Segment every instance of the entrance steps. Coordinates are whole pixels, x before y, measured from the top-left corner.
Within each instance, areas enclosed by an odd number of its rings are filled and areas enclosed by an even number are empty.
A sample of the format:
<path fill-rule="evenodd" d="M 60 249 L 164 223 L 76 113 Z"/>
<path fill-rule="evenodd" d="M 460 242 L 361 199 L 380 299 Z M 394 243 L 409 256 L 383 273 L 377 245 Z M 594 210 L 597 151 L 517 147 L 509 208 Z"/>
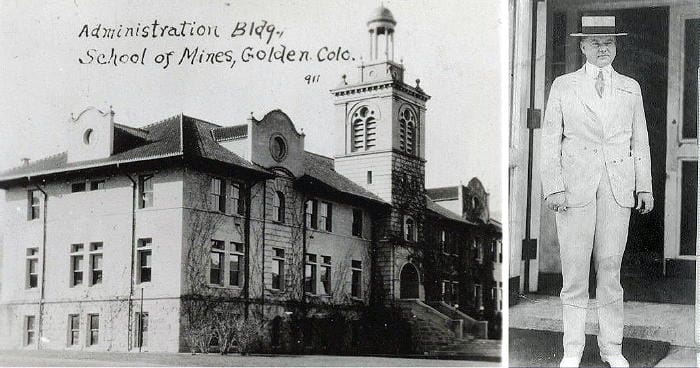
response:
<path fill-rule="evenodd" d="M 625 301 L 624 306 L 624 337 L 668 342 L 672 345 L 688 347 L 694 346 L 694 332 L 695 328 L 694 317 L 694 305 L 670 304 L 629 301 Z M 545 295 L 529 294 L 520 298 L 517 304 L 509 307 L 509 327 L 513 328 L 562 332 L 562 309 L 559 297 Z M 586 334 L 598 334 L 597 315 L 595 311 L 595 300 L 590 300 L 586 323 Z"/>
<path fill-rule="evenodd" d="M 411 328 L 414 352 L 426 355 L 459 358 L 483 358 L 495 360 L 501 356 L 501 341 L 476 338 L 471 332 L 479 332 L 481 327 L 486 332 L 485 322 L 476 320 L 446 304 L 434 304 L 436 308 L 417 299 L 405 299 L 397 301 L 402 313 L 403 317 L 409 321 Z"/>

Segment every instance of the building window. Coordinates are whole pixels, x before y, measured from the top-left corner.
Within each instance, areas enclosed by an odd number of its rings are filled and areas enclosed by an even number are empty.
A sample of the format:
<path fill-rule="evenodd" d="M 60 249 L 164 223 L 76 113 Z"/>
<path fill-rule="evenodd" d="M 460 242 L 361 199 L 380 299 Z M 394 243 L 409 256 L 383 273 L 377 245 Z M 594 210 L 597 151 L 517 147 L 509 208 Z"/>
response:
<path fill-rule="evenodd" d="M 404 219 L 404 239 L 408 241 L 416 241 L 417 239 L 417 232 L 415 220 L 411 217 L 409 216 L 405 216 Z"/>
<path fill-rule="evenodd" d="M 317 217 L 318 209 L 317 201 L 312 199 L 305 202 L 305 214 L 306 228 L 317 229 L 318 225 Z"/>
<path fill-rule="evenodd" d="M 459 296 L 458 290 L 459 288 L 459 283 L 455 281 L 443 280 L 442 283 L 442 291 L 443 299 L 447 304 L 454 305 L 458 304 Z"/>
<path fill-rule="evenodd" d="M 503 305 L 503 297 L 502 282 L 498 282 L 497 298 L 498 304 L 497 302 L 498 307 L 498 311 L 502 311 Z"/>
<path fill-rule="evenodd" d="M 211 239 L 210 264 L 210 276 L 209 280 L 210 284 L 223 285 L 223 270 L 225 250 L 225 242 L 220 240 L 215 240 Z"/>
<path fill-rule="evenodd" d="M 332 204 L 328 202 L 321 202 L 320 211 L 320 225 L 325 231 L 332 232 Z"/>
<path fill-rule="evenodd" d="M 416 140 L 417 122 L 416 115 L 413 110 L 405 106 L 399 114 L 399 149 L 409 154 L 416 154 L 417 150 Z"/>
<path fill-rule="evenodd" d="M 282 136 L 278 134 L 271 139 L 270 144 L 270 150 L 272 158 L 276 161 L 279 162 L 283 161 L 286 157 L 287 153 L 287 145 L 285 140 Z"/>
<path fill-rule="evenodd" d="M 284 290 L 284 265 L 285 261 L 284 259 L 285 255 L 284 253 L 284 249 L 277 248 L 273 248 L 274 253 L 272 263 L 273 261 L 272 270 L 272 289 L 279 290 Z"/>
<path fill-rule="evenodd" d="M 476 310 L 482 310 L 483 308 L 483 295 L 482 288 L 480 284 L 474 284 L 473 291 L 473 295 L 474 303 Z"/>
<path fill-rule="evenodd" d="M 89 256 L 90 264 L 90 285 L 102 284 L 103 269 L 102 271 L 103 265 L 103 242 L 91 242 L 90 245 L 90 252 Z"/>
<path fill-rule="evenodd" d="M 363 213 L 361 209 L 353 209 L 352 235 L 355 236 L 361 237 L 362 236 L 363 226 Z"/>
<path fill-rule="evenodd" d="M 225 212 L 226 208 L 225 191 L 225 181 L 219 178 L 211 178 L 210 199 L 211 197 L 210 207 L 216 211 Z"/>
<path fill-rule="evenodd" d="M 136 333 L 136 347 L 146 347 L 148 344 L 148 313 L 146 312 L 141 313 L 137 311 L 135 320 L 137 324 Z"/>
<path fill-rule="evenodd" d="M 321 282 L 323 286 L 323 290 L 325 295 L 332 295 L 332 270 L 331 263 L 332 261 L 330 256 L 322 256 L 321 275 Z"/>
<path fill-rule="evenodd" d="M 367 178 L 366 180 L 367 184 L 372 184 L 372 171 L 367 171 Z"/>
<path fill-rule="evenodd" d="M 35 247 L 36 248 L 28 248 L 26 251 L 26 255 L 27 259 L 26 264 L 26 288 L 36 288 L 38 285 L 38 259 L 39 249 Z"/>
<path fill-rule="evenodd" d="M 362 262 L 358 260 L 352 260 L 351 263 L 351 297 L 361 298 L 362 292 Z"/>
<path fill-rule="evenodd" d="M 372 109 L 367 106 L 361 106 L 352 114 L 352 144 L 351 151 L 368 150 L 374 147 L 376 143 L 376 127 L 377 119 L 374 108 Z"/>
<path fill-rule="evenodd" d="M 454 255 L 458 254 L 457 244 L 454 233 L 446 232 L 445 237 L 446 249 L 447 253 Z"/>
<path fill-rule="evenodd" d="M 25 329 L 24 338 L 24 345 L 33 345 L 35 342 L 35 316 L 31 315 L 27 315 L 29 316 L 25 316 L 24 325 Z"/>
<path fill-rule="evenodd" d="M 71 192 L 73 193 L 82 192 L 86 191 L 86 183 L 84 182 L 79 182 L 77 183 L 73 183 L 71 186 Z"/>
<path fill-rule="evenodd" d="M 243 195 L 242 186 L 240 183 L 231 183 L 231 198 L 232 212 L 241 216 L 245 215 L 245 204 Z"/>
<path fill-rule="evenodd" d="M 443 253 L 447 253 L 447 234 L 445 230 L 441 230 L 440 233 L 440 240 L 439 238 L 440 243 L 440 247 Z"/>
<path fill-rule="evenodd" d="M 237 242 L 230 242 L 229 261 L 229 285 L 234 286 L 243 286 L 243 274 L 244 250 L 243 243 Z"/>
<path fill-rule="evenodd" d="M 28 190 L 28 220 L 38 219 L 40 216 L 40 196 L 39 198 L 40 190 Z"/>
<path fill-rule="evenodd" d="M 503 263 L 503 249 L 501 240 L 497 240 L 496 243 L 498 259 L 498 263 Z"/>
<path fill-rule="evenodd" d="M 453 281 L 452 286 L 453 296 L 452 301 L 453 299 L 453 305 L 458 305 L 459 301 L 459 288 L 459 283 L 455 281 Z"/>
<path fill-rule="evenodd" d="M 153 206 L 153 175 L 143 175 L 139 177 L 139 194 L 138 198 L 139 202 L 138 208 L 147 208 Z"/>
<path fill-rule="evenodd" d="M 452 294 L 451 285 L 450 281 L 446 280 L 442 280 L 442 300 L 450 304 L 451 294 Z"/>
<path fill-rule="evenodd" d="M 316 286 L 317 278 L 316 274 L 317 270 L 317 259 L 316 255 L 307 253 L 306 256 L 305 272 L 304 277 L 304 291 L 308 293 L 315 294 L 317 289 Z"/>
<path fill-rule="evenodd" d="M 484 260 L 484 247 L 476 239 L 473 240 L 473 245 L 476 249 L 476 259 L 477 263 L 482 264 Z"/>
<path fill-rule="evenodd" d="M 138 270 L 137 279 L 139 283 L 151 282 L 152 272 L 152 238 L 144 238 L 138 240 L 137 247 L 137 258 Z"/>
<path fill-rule="evenodd" d="M 284 194 L 280 191 L 276 191 L 273 200 L 273 210 L 275 218 L 275 221 L 281 222 L 285 222 L 285 198 Z"/>
<path fill-rule="evenodd" d="M 97 345 L 99 342 L 99 314 L 89 314 L 88 317 L 89 329 L 89 333 L 88 346 Z"/>
<path fill-rule="evenodd" d="M 84 246 L 83 244 L 72 244 L 71 247 L 70 265 L 71 267 L 71 279 L 70 285 L 73 286 L 81 285 L 83 282 L 83 264 L 84 256 L 82 253 Z"/>
<path fill-rule="evenodd" d="M 104 189 L 105 181 L 106 180 L 96 180 L 90 182 L 90 190 L 92 191 Z"/>
<path fill-rule="evenodd" d="M 69 327 L 68 336 L 68 346 L 76 346 L 79 344 L 80 326 L 80 316 L 76 314 L 70 314 L 68 323 Z"/>

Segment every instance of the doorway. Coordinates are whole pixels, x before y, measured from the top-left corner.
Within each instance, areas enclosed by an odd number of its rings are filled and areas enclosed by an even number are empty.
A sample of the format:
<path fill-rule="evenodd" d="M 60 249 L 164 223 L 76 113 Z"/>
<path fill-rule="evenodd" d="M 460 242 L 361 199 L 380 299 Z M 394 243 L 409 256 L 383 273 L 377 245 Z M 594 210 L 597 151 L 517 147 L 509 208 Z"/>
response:
<path fill-rule="evenodd" d="M 406 263 L 403 267 L 400 274 L 400 299 L 419 299 L 419 279 L 418 272 L 415 266 L 410 263 Z"/>
<path fill-rule="evenodd" d="M 681 200 L 683 194 L 688 198 L 697 194 L 697 189 L 692 193 L 685 193 L 694 190 L 686 185 L 678 186 L 678 193 L 669 191 L 667 180 L 669 157 L 675 156 L 672 152 L 676 142 L 669 139 L 669 119 L 673 98 L 673 84 L 669 66 L 670 56 L 679 46 L 669 42 L 670 30 L 677 22 L 668 6 L 636 8 L 614 8 L 598 3 L 593 6 L 582 6 L 579 10 L 550 8 L 548 14 L 549 32 L 545 86 L 547 91 L 556 76 L 577 70 L 584 62 L 577 40 L 573 40 L 567 35 L 577 30 L 581 15 L 607 14 L 616 16 L 617 28 L 629 34 L 618 38 L 617 53 L 613 66 L 616 71 L 639 82 L 642 92 L 650 146 L 653 193 L 656 208 L 649 214 L 641 216 L 634 210 L 630 219 L 630 230 L 622 267 L 622 283 L 625 290 L 625 300 L 688 304 L 694 303 L 694 272 L 687 269 L 694 267 L 668 267 L 676 265 L 675 259 L 668 259 L 669 248 L 684 241 L 680 233 L 676 243 L 669 242 L 667 226 L 680 227 L 668 219 L 669 206 L 678 208 L 687 199 Z M 561 287 L 561 273 L 556 277 L 540 277 L 540 289 L 548 294 L 558 294 Z M 684 221 L 696 228 L 696 217 L 690 218 L 688 210 L 678 215 L 679 223 Z M 697 153 L 693 163 L 684 165 L 682 172 L 688 172 L 697 167 Z M 591 272 L 591 290 L 594 297 L 595 273 Z M 694 61 L 697 68 L 697 48 Z"/>

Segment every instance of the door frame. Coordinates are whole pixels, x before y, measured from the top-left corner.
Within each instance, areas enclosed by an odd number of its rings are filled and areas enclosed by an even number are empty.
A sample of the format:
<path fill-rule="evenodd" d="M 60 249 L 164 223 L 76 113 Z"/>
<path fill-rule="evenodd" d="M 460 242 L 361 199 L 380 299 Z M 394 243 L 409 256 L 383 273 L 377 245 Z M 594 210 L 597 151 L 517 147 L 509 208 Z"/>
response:
<path fill-rule="evenodd" d="M 684 81 L 685 41 L 685 19 L 700 18 L 700 10 L 697 6 L 687 5 L 671 7 L 669 14 L 669 52 L 667 118 L 666 186 L 666 192 L 664 228 L 664 275 L 666 271 L 666 261 L 670 259 L 695 260 L 697 256 L 691 255 L 680 255 L 680 249 L 681 231 L 680 227 L 681 217 L 681 206 L 677 205 L 680 201 L 682 181 L 681 165 L 683 161 L 698 161 L 698 138 L 682 138 Z"/>
<path fill-rule="evenodd" d="M 684 55 L 684 35 L 685 19 L 700 17 L 700 6 L 693 0 L 561 0 L 552 3 L 551 11 L 566 10 L 569 15 L 572 11 L 577 12 L 614 10 L 665 6 L 669 8 L 668 72 L 667 79 L 667 128 L 665 198 L 663 205 L 665 209 L 664 222 L 663 273 L 666 274 L 666 264 L 668 260 L 673 259 L 692 261 L 696 260 L 696 256 L 680 256 L 680 225 L 681 207 L 676 205 L 680 200 L 682 180 L 679 170 L 682 161 L 698 160 L 698 139 L 682 139 L 682 110 Z M 571 61 L 567 59 L 567 64 Z"/>

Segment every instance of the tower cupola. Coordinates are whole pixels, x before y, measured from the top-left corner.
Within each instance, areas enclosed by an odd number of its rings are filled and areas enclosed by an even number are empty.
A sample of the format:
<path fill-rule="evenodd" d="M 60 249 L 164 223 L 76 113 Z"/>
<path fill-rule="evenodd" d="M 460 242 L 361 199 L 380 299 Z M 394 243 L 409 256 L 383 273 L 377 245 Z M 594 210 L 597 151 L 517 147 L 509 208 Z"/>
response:
<path fill-rule="evenodd" d="M 367 23 L 369 35 L 369 51 L 370 61 L 382 60 L 393 60 L 394 56 L 394 28 L 397 23 L 390 10 L 381 5 L 373 11 Z"/>

